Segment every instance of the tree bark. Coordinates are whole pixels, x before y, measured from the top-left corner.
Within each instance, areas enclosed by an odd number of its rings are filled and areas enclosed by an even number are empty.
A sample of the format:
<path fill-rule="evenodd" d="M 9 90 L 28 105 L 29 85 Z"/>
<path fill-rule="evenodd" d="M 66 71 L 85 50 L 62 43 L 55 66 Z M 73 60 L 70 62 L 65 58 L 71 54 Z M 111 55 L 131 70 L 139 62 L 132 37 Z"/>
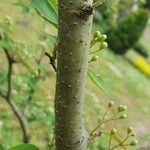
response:
<path fill-rule="evenodd" d="M 56 126 L 55 124 L 56 144 L 56 150 L 86 150 L 87 147 L 88 137 L 84 124 L 83 105 L 85 85 L 88 63 L 88 58 L 90 43 L 91 32 L 93 11 L 92 5 L 93 1 L 91 0 L 58 0 L 59 12 L 59 21 L 58 38 L 57 53 L 58 51 L 57 62 L 57 76 L 56 87 L 55 104 Z"/>

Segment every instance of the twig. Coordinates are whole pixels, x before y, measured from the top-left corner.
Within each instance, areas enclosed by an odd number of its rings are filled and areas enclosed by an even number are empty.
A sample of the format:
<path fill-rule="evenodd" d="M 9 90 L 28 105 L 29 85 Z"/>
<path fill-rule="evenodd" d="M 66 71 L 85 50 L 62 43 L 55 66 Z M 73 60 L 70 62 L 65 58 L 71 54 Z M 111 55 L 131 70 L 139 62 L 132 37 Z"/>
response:
<path fill-rule="evenodd" d="M 103 117 L 101 123 L 97 125 L 97 127 L 92 130 L 90 134 L 90 136 L 92 136 L 94 132 L 104 124 L 109 122 L 112 121 L 119 120 L 119 118 L 114 118 L 117 114 L 118 116 L 118 113 L 114 114 L 111 118 L 105 121 L 104 121 L 106 116 L 109 109 L 110 108 L 107 108 Z"/>
<path fill-rule="evenodd" d="M 97 50 L 89 53 L 90 55 L 98 52 L 102 50 L 100 49 L 101 50 Z"/>
<path fill-rule="evenodd" d="M 113 150 L 119 147 L 120 146 L 125 146 L 127 145 L 122 145 L 128 140 L 129 136 L 127 135 L 125 139 L 119 144 L 111 148 L 110 150 Z"/>
<path fill-rule="evenodd" d="M 91 131 L 90 136 L 92 136 L 95 131 L 104 123 L 105 117 L 106 116 L 109 109 L 107 108 L 101 122 L 98 126 Z"/>
<path fill-rule="evenodd" d="M 32 102 L 33 95 L 35 92 L 35 88 L 31 88 L 30 91 L 31 92 L 28 97 L 26 101 L 25 101 L 23 113 L 26 114 L 24 113 L 28 112 L 30 104 L 31 100 Z M 38 76 L 35 76 L 34 84 L 35 83 L 36 85 L 41 76 L 41 71 L 39 67 L 38 69 Z M 45 53 L 42 52 L 39 59 L 35 59 L 36 62 L 38 66 L 41 64 L 42 59 L 44 55 L 43 54 Z"/>
<path fill-rule="evenodd" d="M 51 149 L 53 148 L 55 140 L 55 132 L 54 130 L 51 142 L 49 146 Z"/>
<path fill-rule="evenodd" d="M 50 55 L 49 53 L 45 52 L 45 54 L 49 59 L 50 63 L 52 66 L 55 72 L 57 72 L 57 69 L 55 61 L 57 59 L 55 57 Z M 53 55 L 55 55 L 55 50 L 54 53 Z"/>
<path fill-rule="evenodd" d="M 8 68 L 7 81 L 7 92 L 5 96 L 2 92 L 1 90 L 0 95 L 1 96 L 6 99 L 7 104 L 8 103 L 14 114 L 18 120 L 20 124 L 22 132 L 23 132 L 23 142 L 25 143 L 29 143 L 30 135 L 30 133 L 27 122 L 24 116 L 16 104 L 11 100 L 12 86 L 12 73 L 13 65 L 15 62 L 15 61 L 11 55 L 9 53 L 10 50 L 9 50 L 5 48 L 3 48 L 4 51 L 6 55 L 8 64 Z M 0 39 L 3 39 L 4 37 L 4 35 L 2 31 L 0 33 Z"/>
<path fill-rule="evenodd" d="M 102 4 L 105 0 L 99 0 L 94 3 L 93 4 L 93 8 L 95 8 Z"/>
<path fill-rule="evenodd" d="M 108 150 L 110 150 L 111 146 L 112 136 L 112 134 L 110 134 L 109 145 L 109 146 Z"/>
<path fill-rule="evenodd" d="M 25 143 L 29 143 L 30 139 L 30 131 L 28 127 L 28 124 L 25 117 L 24 117 L 22 113 L 18 107 L 14 102 L 10 100 L 11 101 L 6 101 L 10 104 L 9 105 L 17 118 L 20 124 L 23 134 L 23 142 Z"/>

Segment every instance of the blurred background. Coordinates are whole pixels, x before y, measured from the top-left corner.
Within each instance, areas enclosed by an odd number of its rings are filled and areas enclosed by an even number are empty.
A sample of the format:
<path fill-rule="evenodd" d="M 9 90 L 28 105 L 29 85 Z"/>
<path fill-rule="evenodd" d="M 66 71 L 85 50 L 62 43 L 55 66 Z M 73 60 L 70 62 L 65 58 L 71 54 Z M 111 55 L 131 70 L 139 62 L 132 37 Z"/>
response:
<path fill-rule="evenodd" d="M 45 56 L 44 52 L 52 52 L 56 38 L 57 31 L 53 26 L 49 24 L 40 17 L 38 15 L 31 4 L 30 0 L 0 0 L 0 143 L 7 148 L 22 143 L 22 129 L 10 102 L 11 101 L 24 116 L 31 133 L 30 142 L 37 145 L 43 150 L 47 150 L 53 137 L 54 127 L 54 108 L 53 106 L 55 90 L 55 78 L 56 74 L 49 64 L 49 59 Z M 139 143 L 137 148 L 150 146 L 150 58 L 150 24 L 149 20 L 150 12 L 150 0 L 104 0 L 106 1 L 95 10 L 93 29 L 93 33 L 98 30 L 107 35 L 108 50 L 107 48 L 95 54 L 100 58 L 95 62 L 89 64 L 97 74 L 99 74 L 106 83 L 109 91 L 107 94 L 98 88 L 87 78 L 85 98 L 85 119 L 88 130 L 91 131 L 100 121 L 109 101 L 114 101 L 117 105 L 121 104 L 126 105 L 128 109 L 127 113 L 128 119 L 107 124 L 107 129 L 117 128 L 121 136 L 125 135 L 127 126 L 133 126 Z M 94 139 L 89 145 L 88 150 L 106 150 L 108 140 L 107 135 Z M 96 45 L 93 50 L 97 49 L 99 45 Z M 112 111 L 114 113 L 115 107 Z"/>

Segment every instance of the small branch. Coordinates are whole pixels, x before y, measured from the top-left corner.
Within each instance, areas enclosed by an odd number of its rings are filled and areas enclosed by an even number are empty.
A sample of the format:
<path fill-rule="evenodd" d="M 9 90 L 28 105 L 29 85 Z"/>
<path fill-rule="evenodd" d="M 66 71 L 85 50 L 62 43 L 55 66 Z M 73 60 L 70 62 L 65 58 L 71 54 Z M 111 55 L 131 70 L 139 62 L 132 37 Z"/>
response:
<path fill-rule="evenodd" d="M 92 136 L 95 131 L 104 123 L 105 117 L 106 116 L 109 109 L 107 108 L 102 119 L 101 123 L 95 128 L 91 131 L 90 136 Z"/>
<path fill-rule="evenodd" d="M 12 67 L 13 63 L 10 61 L 8 61 L 9 66 L 8 64 L 9 69 L 8 67 L 8 73 L 7 77 L 8 81 L 8 85 L 7 98 L 8 102 L 10 99 L 12 87 L 12 69 L 13 65 Z"/>
<path fill-rule="evenodd" d="M 37 65 L 41 65 L 40 64 L 43 58 L 44 54 L 43 52 L 39 55 L 41 56 L 37 59 L 38 58 L 34 58 L 37 64 Z"/>
<path fill-rule="evenodd" d="M 30 137 L 30 131 L 28 127 L 28 124 L 25 118 L 20 110 L 16 104 L 12 101 L 6 101 L 10 104 L 9 105 L 17 118 L 20 124 L 23 134 L 23 142 L 25 143 L 29 143 Z"/>
<path fill-rule="evenodd" d="M 115 118 L 113 119 L 109 119 L 104 122 L 103 123 L 103 124 L 107 123 L 111 121 L 115 121 L 120 119 L 119 118 Z"/>
<path fill-rule="evenodd" d="M 30 133 L 27 122 L 24 116 L 20 110 L 15 103 L 11 100 L 12 86 L 12 73 L 13 65 L 15 62 L 15 61 L 12 55 L 10 55 L 9 50 L 5 48 L 3 48 L 5 54 L 6 54 L 8 65 L 7 83 L 7 92 L 6 97 L 0 90 L 0 94 L 4 99 L 5 97 L 6 101 L 11 108 L 14 114 L 18 120 L 21 127 L 21 128 L 23 135 L 23 142 L 25 143 L 29 143 L 29 139 L 30 139 L 29 137 Z M 0 39 L 3 39 L 4 37 L 4 35 L 2 31 L 0 31 Z"/>
<path fill-rule="evenodd" d="M 105 0 L 99 0 L 94 3 L 93 4 L 93 8 L 95 8 L 102 4 Z"/>
<path fill-rule="evenodd" d="M 50 55 L 49 53 L 45 52 L 45 54 L 49 59 L 50 63 L 52 66 L 55 72 L 57 72 L 57 69 L 55 61 L 56 58 Z"/>
<path fill-rule="evenodd" d="M 55 141 L 55 132 L 54 130 L 51 142 L 49 145 L 49 149 L 50 147 L 51 149 L 54 147 Z"/>
<path fill-rule="evenodd" d="M 35 92 L 35 88 L 31 88 L 29 89 L 30 93 L 24 104 L 24 107 L 23 114 L 27 114 L 25 113 L 29 111 L 27 110 L 29 110 L 31 101 L 32 101 L 33 95 Z M 39 64 L 40 65 L 44 55 L 44 53 L 42 52 L 39 58 L 40 59 L 36 59 L 35 57 L 36 64 L 37 62 L 38 70 L 37 68 L 38 72 L 38 75 L 34 77 L 35 81 L 34 79 L 34 84 L 37 84 L 41 76 L 41 69 L 39 68 Z"/>
<path fill-rule="evenodd" d="M 109 122 L 112 121 L 119 120 L 119 118 L 115 118 L 118 114 L 119 113 L 114 114 L 111 118 L 105 121 L 104 121 L 106 116 L 109 109 L 110 108 L 107 108 L 104 115 L 102 120 L 100 124 L 98 124 L 96 128 L 95 128 L 91 131 L 90 136 L 92 136 L 94 132 L 104 124 Z"/>
<path fill-rule="evenodd" d="M 110 150 L 113 150 L 119 147 L 120 146 L 125 146 L 127 145 L 122 145 L 128 140 L 129 136 L 127 135 L 125 139 L 119 144 L 111 148 Z"/>
<path fill-rule="evenodd" d="M 110 150 L 111 146 L 112 136 L 112 134 L 110 134 L 109 145 L 109 146 L 108 150 Z"/>
<path fill-rule="evenodd" d="M 102 50 L 95 50 L 97 51 L 90 52 L 89 55 L 96 53 Z"/>

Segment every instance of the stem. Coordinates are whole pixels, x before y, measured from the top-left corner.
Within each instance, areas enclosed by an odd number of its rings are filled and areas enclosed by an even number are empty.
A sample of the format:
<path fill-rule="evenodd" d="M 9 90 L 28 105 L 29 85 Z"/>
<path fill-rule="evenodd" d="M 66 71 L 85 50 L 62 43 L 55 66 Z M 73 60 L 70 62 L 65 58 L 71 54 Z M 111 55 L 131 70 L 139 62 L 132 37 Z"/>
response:
<path fill-rule="evenodd" d="M 24 104 L 23 114 L 25 115 L 30 109 L 31 104 L 33 97 L 34 93 L 36 92 L 36 88 L 30 87 L 29 89 L 29 93 L 30 93 Z M 33 78 L 35 79 L 31 82 L 34 82 L 31 84 L 34 84 L 36 86 L 41 78 L 42 78 L 41 71 L 41 69 L 39 67 L 42 61 L 44 55 L 43 54 L 42 52 L 39 58 L 40 59 L 35 58 L 36 63 L 38 67 L 37 72 L 38 70 L 38 75 Z"/>
<path fill-rule="evenodd" d="M 30 133 L 27 122 L 25 118 L 22 113 L 17 106 L 13 101 L 7 101 L 9 105 L 14 113 L 20 124 L 22 130 L 23 136 L 23 142 L 25 143 L 29 143 L 30 135 Z"/>
<path fill-rule="evenodd" d="M 10 98 L 11 98 L 12 84 L 12 73 L 13 61 L 11 57 L 6 49 L 4 49 L 5 53 L 7 57 L 8 63 L 8 73 L 7 77 L 8 85 L 8 89 L 6 99 L 8 101 L 6 101 L 9 105 L 14 113 L 20 124 L 23 134 L 23 142 L 25 143 L 29 143 L 29 139 L 30 135 L 29 137 L 30 132 L 28 127 L 27 122 L 25 118 L 22 113 L 14 102 L 12 102 Z"/>
<path fill-rule="evenodd" d="M 57 72 L 57 69 L 55 61 L 57 59 L 49 54 L 50 53 L 45 52 L 45 54 L 49 59 L 51 65 L 55 72 Z"/>
<path fill-rule="evenodd" d="M 120 119 L 116 118 L 114 119 L 109 119 L 104 122 L 103 123 L 103 124 L 107 123 L 111 121 L 115 121 Z"/>
<path fill-rule="evenodd" d="M 119 113 L 114 114 L 111 118 L 105 121 L 104 122 L 105 117 L 107 114 L 109 108 L 107 108 L 104 115 L 102 120 L 100 124 L 95 128 L 91 131 L 90 136 L 92 136 L 95 131 L 99 128 L 102 127 L 100 126 L 111 121 L 115 121 L 120 119 L 118 118 L 114 118 L 115 116 L 119 114 Z"/>
<path fill-rule="evenodd" d="M 102 50 L 96 50 L 98 51 L 94 51 L 89 53 L 90 55 L 98 52 Z"/>
<path fill-rule="evenodd" d="M 93 38 L 90 44 L 90 48 L 91 48 L 98 42 L 95 40 Z"/>
<path fill-rule="evenodd" d="M 49 146 L 50 149 L 51 147 L 51 150 L 54 146 L 55 138 L 55 132 L 53 132 L 53 134 L 51 142 Z"/>
<path fill-rule="evenodd" d="M 119 144 L 110 149 L 111 150 L 118 148 L 120 146 L 128 146 L 126 145 L 122 145 L 128 140 L 129 136 L 128 134 L 125 139 Z"/>
<path fill-rule="evenodd" d="M 86 1 L 80 0 L 58 0 L 59 12 L 59 20 L 58 41 L 57 50 L 58 54 L 57 59 L 57 77 L 56 84 L 55 107 L 55 121 L 56 119 L 55 129 L 56 137 L 55 135 L 56 146 L 56 150 L 86 150 L 87 146 L 88 138 L 87 132 L 84 125 L 84 121 L 83 104 L 85 88 L 87 70 L 88 66 L 88 57 L 90 45 L 90 41 L 92 24 L 92 6 L 93 0 L 87 0 Z"/>
<path fill-rule="evenodd" d="M 95 128 L 91 131 L 90 136 L 92 136 L 95 131 L 104 123 L 105 117 L 106 116 L 109 109 L 110 108 L 107 108 L 103 116 L 101 123 Z"/>
<path fill-rule="evenodd" d="M 93 8 L 95 8 L 102 4 L 104 1 L 105 0 L 99 0 L 94 3 L 93 4 Z"/>
<path fill-rule="evenodd" d="M 13 58 L 9 53 L 10 50 L 9 50 L 5 48 L 3 49 L 6 55 L 8 63 L 8 67 L 7 82 L 7 91 L 6 95 L 1 92 L 3 91 L 0 91 L 0 96 L 2 96 L 5 100 L 6 98 L 6 101 L 11 108 L 14 114 L 18 120 L 20 124 L 23 135 L 23 142 L 25 143 L 29 143 L 30 135 L 30 133 L 27 122 L 24 116 L 20 110 L 15 103 L 11 101 L 12 85 L 12 73 L 13 65 L 15 62 Z M 0 31 L 0 39 L 3 39 L 4 37 L 4 35 L 2 31 Z"/>
<path fill-rule="evenodd" d="M 108 150 L 110 150 L 111 146 L 112 136 L 112 134 L 110 134 L 109 145 Z"/>
<path fill-rule="evenodd" d="M 118 112 L 114 114 L 111 118 L 112 119 L 113 119 L 121 112 Z"/>

